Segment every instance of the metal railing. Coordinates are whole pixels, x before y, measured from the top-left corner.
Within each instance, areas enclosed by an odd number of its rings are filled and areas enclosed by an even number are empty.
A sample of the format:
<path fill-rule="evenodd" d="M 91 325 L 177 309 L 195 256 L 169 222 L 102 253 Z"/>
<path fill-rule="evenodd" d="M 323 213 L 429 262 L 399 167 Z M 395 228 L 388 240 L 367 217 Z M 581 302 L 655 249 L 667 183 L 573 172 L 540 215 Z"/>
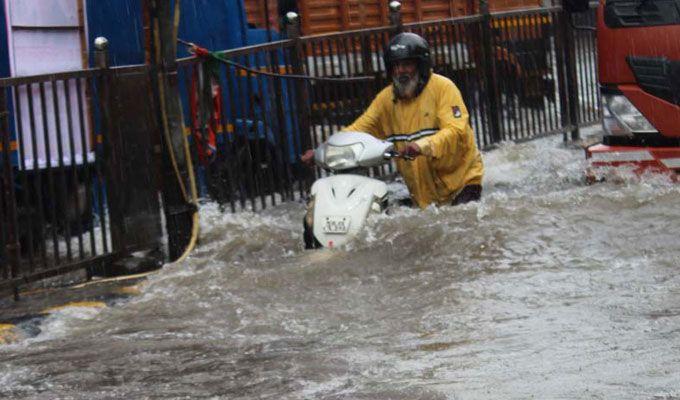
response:
<path fill-rule="evenodd" d="M 596 76 L 596 58 L 593 32 L 574 31 L 567 13 L 556 7 L 498 13 L 301 37 L 295 20 L 288 26 L 288 40 L 219 52 L 219 63 L 213 59 L 187 59 L 180 61 L 180 75 L 185 81 L 185 98 L 190 99 L 192 90 L 204 93 L 203 100 L 184 107 L 193 110 L 186 122 L 193 134 L 195 156 L 203 185 L 202 194 L 229 207 L 232 211 L 263 208 L 304 194 L 313 178 L 308 170 L 300 165 L 299 155 L 350 123 L 363 112 L 375 95 L 389 83 L 382 56 L 384 46 L 396 32 L 411 31 L 424 36 L 431 46 L 434 72 L 450 78 L 460 89 L 469 111 L 478 145 L 485 150 L 504 140 L 524 140 L 560 132 L 577 132 L 578 127 L 598 121 L 600 115 Z M 214 157 L 210 160 L 204 152 L 210 139 L 215 143 Z M 579 16 L 581 24 L 593 23 L 592 15 Z M 207 87 L 208 79 L 218 92 L 210 96 Z M 391 21 L 399 21 L 399 10 L 392 10 Z M 375 174 L 391 172 L 387 167 Z"/>
<path fill-rule="evenodd" d="M 15 153 L 3 151 L 0 155 L 3 161 L 2 172 L 2 230 L 0 238 L 0 261 L 4 267 L 3 279 L 11 281 L 26 279 L 39 274 L 43 277 L 51 272 L 60 273 L 63 267 L 110 254 L 111 245 L 104 189 L 104 178 L 101 154 L 96 148 L 97 137 L 94 133 L 101 124 L 90 99 L 97 97 L 98 70 L 91 70 L 34 77 L 0 79 L 0 108 L 4 111 L 1 130 L 3 149 L 14 149 Z"/>
<path fill-rule="evenodd" d="M 0 79 L 0 238 L 0 290 L 17 289 L 19 285 L 85 268 L 89 276 L 102 271 L 115 260 L 145 248 L 125 239 L 125 223 L 130 217 L 120 193 L 126 190 L 119 182 L 126 172 L 120 161 L 120 147 L 121 135 L 113 129 L 116 112 L 113 102 L 119 107 L 123 104 L 137 111 L 140 99 L 121 98 L 120 90 L 111 92 L 114 77 L 149 73 L 146 65 L 111 69 L 94 69 L 36 76 Z M 148 168 L 138 157 L 136 168 Z"/>
<path fill-rule="evenodd" d="M 178 60 L 177 78 L 187 134 L 201 197 L 218 202 L 231 211 L 263 209 L 289 200 L 304 198 L 315 176 L 324 172 L 303 167 L 298 157 L 356 119 L 379 91 L 389 84 L 382 56 L 384 46 L 397 31 L 413 31 L 425 37 L 431 46 L 434 72 L 452 79 L 462 92 L 479 146 L 485 150 L 504 140 L 525 140 L 559 132 L 578 133 L 578 127 L 597 121 L 601 117 L 596 75 L 596 55 L 593 30 L 574 29 L 568 15 L 558 8 L 541 8 L 400 25 L 398 10 L 392 10 L 392 26 L 300 38 L 297 21 L 291 20 L 286 40 L 216 53 L 212 56 Z M 160 168 L 158 151 L 163 145 L 158 126 L 158 110 L 152 88 L 154 66 L 104 67 L 96 69 L 38 76 L 0 79 L 0 290 L 17 287 L 21 284 L 83 268 L 90 273 L 136 251 L 157 246 L 159 241 L 145 240 L 160 233 L 159 182 L 153 176 Z M 593 25 L 592 13 L 577 16 L 575 26 Z M 376 176 L 393 172 L 391 165 L 371 172 Z"/>

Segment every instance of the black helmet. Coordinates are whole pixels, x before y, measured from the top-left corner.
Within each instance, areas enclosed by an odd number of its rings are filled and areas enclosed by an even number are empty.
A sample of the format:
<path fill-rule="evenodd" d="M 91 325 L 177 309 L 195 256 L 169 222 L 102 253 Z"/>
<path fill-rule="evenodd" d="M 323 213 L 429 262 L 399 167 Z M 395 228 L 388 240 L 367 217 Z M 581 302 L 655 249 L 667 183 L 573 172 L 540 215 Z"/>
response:
<path fill-rule="evenodd" d="M 420 78 L 420 84 L 417 93 L 419 93 L 428 81 L 431 74 L 431 69 L 432 65 L 429 46 L 426 40 L 422 37 L 414 33 L 407 32 L 396 35 L 392 38 L 385 50 L 384 59 L 388 77 L 392 75 L 393 68 L 395 61 L 407 59 L 416 59 L 418 64 L 418 71 Z"/>

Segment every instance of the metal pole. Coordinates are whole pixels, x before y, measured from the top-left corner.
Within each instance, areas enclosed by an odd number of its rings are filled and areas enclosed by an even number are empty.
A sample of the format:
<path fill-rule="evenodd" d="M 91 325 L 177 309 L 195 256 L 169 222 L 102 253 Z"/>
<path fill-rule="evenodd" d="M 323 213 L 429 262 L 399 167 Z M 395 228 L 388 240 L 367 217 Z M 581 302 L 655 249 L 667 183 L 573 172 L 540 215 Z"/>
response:
<path fill-rule="evenodd" d="M 104 37 L 98 37 L 94 39 L 95 53 L 95 62 L 98 68 L 105 69 L 109 68 L 108 40 Z"/>
<path fill-rule="evenodd" d="M 195 210 L 194 205 L 189 203 L 189 161 L 185 156 L 182 120 L 179 99 L 178 76 L 176 57 L 176 35 L 172 5 L 170 1 L 150 0 L 145 3 L 151 20 L 153 56 L 151 64 L 152 76 L 159 118 L 163 134 L 163 150 L 162 194 L 168 237 L 169 259 L 174 260 L 180 257 L 191 239 L 192 217 Z M 175 0 L 175 7 L 180 6 Z"/>
<path fill-rule="evenodd" d="M 576 54 L 575 31 L 572 26 L 570 14 L 565 13 L 566 45 L 566 64 L 565 62 L 569 107 L 569 113 L 571 129 L 571 140 L 574 141 L 580 139 L 579 124 L 579 99 L 578 76 L 576 70 Z"/>
<path fill-rule="evenodd" d="M 121 193 L 123 189 L 121 179 L 120 139 L 115 133 L 113 118 L 112 114 L 114 105 L 111 96 L 111 78 L 109 66 L 108 41 L 105 37 L 97 37 L 94 41 L 96 66 L 103 71 L 98 80 L 99 101 L 102 118 L 102 123 L 104 142 L 103 158 L 105 167 L 104 174 L 107 184 L 107 194 L 109 210 L 109 225 L 111 236 L 112 252 L 121 251 L 125 248 L 125 238 L 124 219 L 122 213 L 122 198 Z"/>
<path fill-rule="evenodd" d="M 562 61 L 558 72 L 561 76 L 560 82 L 561 92 L 561 105 L 560 109 L 562 113 L 561 119 L 564 130 L 564 141 L 574 140 L 578 140 L 580 136 L 578 126 L 578 87 L 575 60 L 574 31 L 570 23 L 570 14 L 563 10 L 560 14 L 559 32 L 562 40 L 557 42 L 563 42 L 562 51 L 558 51 L 558 55 L 562 54 Z"/>
<path fill-rule="evenodd" d="M 267 37 L 267 41 L 270 42 L 272 41 L 272 37 L 270 20 L 269 15 L 269 0 L 263 0 L 265 19 L 265 26 Z"/>
<path fill-rule="evenodd" d="M 480 10 L 483 17 L 481 21 L 482 45 L 482 57 L 481 61 L 484 67 L 485 75 L 485 98 L 488 108 L 488 112 L 490 128 L 490 135 L 492 143 L 496 143 L 502 141 L 501 132 L 496 77 L 494 65 L 494 57 L 492 31 L 492 19 L 489 10 L 488 0 L 480 0 Z"/>
<path fill-rule="evenodd" d="M 6 89 L 2 88 L 0 91 L 0 110 L 1 130 L 2 156 L 2 176 L 3 182 L 6 214 L 7 230 L 7 239 L 5 245 L 5 252 L 11 278 L 16 278 L 19 274 L 20 244 L 17 230 L 18 224 L 18 217 L 11 161 L 11 150 L 9 137 L 10 133 L 9 129 L 7 100 L 6 95 Z M 19 297 L 18 287 L 14 286 L 14 299 L 18 301 Z"/>
<path fill-rule="evenodd" d="M 299 119 L 301 149 L 303 151 L 312 147 L 312 143 L 310 121 L 309 99 L 308 82 L 304 80 L 297 80 L 296 91 L 299 98 L 297 102 L 300 108 Z M 291 50 L 291 61 L 293 73 L 299 75 L 304 75 L 304 59 L 305 55 L 300 37 L 300 18 L 298 14 L 294 12 L 289 12 L 286 14 L 287 30 L 287 35 L 289 39 L 293 40 L 294 44 Z M 313 178 L 311 170 L 305 173 L 305 177 L 304 182 L 305 186 L 309 186 Z"/>
<path fill-rule="evenodd" d="M 389 22 L 393 29 L 393 34 L 395 35 L 403 32 L 403 26 L 402 15 L 401 11 L 402 5 L 399 1 L 393 1 L 389 3 Z"/>

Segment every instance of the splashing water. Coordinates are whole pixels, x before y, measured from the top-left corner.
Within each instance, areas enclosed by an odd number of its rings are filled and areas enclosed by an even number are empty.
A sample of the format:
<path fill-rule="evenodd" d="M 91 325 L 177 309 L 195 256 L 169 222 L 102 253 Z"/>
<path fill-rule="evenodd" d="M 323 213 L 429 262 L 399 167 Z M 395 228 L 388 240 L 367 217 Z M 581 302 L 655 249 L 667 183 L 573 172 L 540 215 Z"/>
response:
<path fill-rule="evenodd" d="M 486 172 L 482 202 L 422 210 L 396 207 L 388 214 L 371 216 L 367 229 L 344 249 L 304 251 L 301 237 L 302 203 L 289 203 L 261 213 L 223 214 L 212 204 L 202 208 L 201 245 L 184 263 L 169 266 L 149 279 L 139 296 L 123 304 L 83 317 L 56 315 L 41 340 L 30 340 L 0 349 L 0 395 L 10 398 L 72 398 L 77 399 L 150 398 L 301 399 L 374 399 L 679 398 L 680 388 L 680 276 L 676 273 L 680 263 L 678 187 L 662 179 L 626 179 L 621 182 L 586 186 L 582 177 L 584 152 L 563 147 L 556 137 L 520 144 L 506 144 L 484 155 Z"/>

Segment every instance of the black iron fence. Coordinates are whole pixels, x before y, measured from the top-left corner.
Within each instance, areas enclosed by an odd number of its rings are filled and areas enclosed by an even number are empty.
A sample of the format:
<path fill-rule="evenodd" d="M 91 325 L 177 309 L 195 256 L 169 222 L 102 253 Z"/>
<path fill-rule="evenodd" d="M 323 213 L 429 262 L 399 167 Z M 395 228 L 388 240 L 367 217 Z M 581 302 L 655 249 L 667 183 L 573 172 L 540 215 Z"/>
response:
<path fill-rule="evenodd" d="M 151 137 L 153 123 L 156 117 L 149 107 L 148 66 L 114 68 L 97 69 L 38 76 L 0 79 L 0 270 L 0 291 L 15 289 L 21 284 L 85 268 L 91 274 L 135 251 L 157 249 L 160 241 L 160 223 L 157 194 L 153 191 L 157 184 L 150 185 L 154 173 Z M 131 114 L 139 115 L 137 119 L 129 118 Z"/>
<path fill-rule="evenodd" d="M 412 31 L 424 36 L 432 47 L 433 71 L 451 78 L 462 91 L 480 148 L 488 148 L 504 140 L 524 140 L 560 132 L 577 132 L 577 127 L 599 121 L 594 32 L 574 29 L 571 17 L 557 7 L 489 14 L 312 36 L 299 37 L 295 20 L 289 25 L 288 40 L 221 52 L 212 57 L 187 59 L 180 62 L 180 74 L 185 82 L 185 110 L 190 109 L 186 123 L 194 144 L 194 156 L 199 172 L 203 195 L 220 202 L 232 210 L 263 208 L 304 194 L 313 178 L 298 160 L 301 152 L 315 146 L 359 116 L 378 92 L 389 83 L 382 57 L 384 47 L 395 32 Z M 594 25 L 593 14 L 577 16 L 579 25 Z M 400 21 L 398 11 L 393 11 L 392 21 Z"/>
<path fill-rule="evenodd" d="M 461 90 L 481 149 L 506 140 L 524 140 L 558 132 L 571 132 L 574 138 L 578 127 L 599 120 L 594 31 L 573 28 L 594 25 L 592 14 L 578 15 L 574 25 L 560 8 L 543 8 L 352 31 L 317 36 L 299 37 L 296 21 L 291 22 L 286 40 L 179 60 L 176 75 L 184 118 L 184 132 L 190 143 L 193 164 L 200 195 L 232 211 L 261 209 L 289 200 L 304 197 L 317 172 L 300 165 L 300 156 L 358 117 L 382 88 L 389 84 L 382 57 L 384 47 L 394 33 L 404 30 L 419 33 L 430 42 L 434 72 L 450 77 Z M 157 97 L 152 88 L 153 66 L 110 68 L 31 77 L 0 79 L 0 291 L 34 280 L 83 268 L 92 273 L 98 268 L 140 250 L 154 250 L 160 246 L 160 216 L 161 138 Z M 378 175 L 393 170 L 388 167 L 372 172 Z M 390 21 L 401 20 L 395 9 Z"/>
<path fill-rule="evenodd" d="M 0 252 L 0 262 L 3 266 L 3 279 L 11 281 L 57 269 L 61 266 L 110 254 L 111 246 L 108 218 L 104 204 L 104 178 L 101 158 L 95 151 L 97 138 L 93 133 L 98 122 L 94 116 L 92 104 L 87 100 L 96 94 L 97 72 L 87 71 L 40 77 L 5 79 L 0 82 L 0 108 L 3 112 L 2 123 L 2 135 L 3 149 L 17 149 L 12 158 L 5 150 L 0 156 L 3 160 L 2 175 L 2 233 Z"/>

